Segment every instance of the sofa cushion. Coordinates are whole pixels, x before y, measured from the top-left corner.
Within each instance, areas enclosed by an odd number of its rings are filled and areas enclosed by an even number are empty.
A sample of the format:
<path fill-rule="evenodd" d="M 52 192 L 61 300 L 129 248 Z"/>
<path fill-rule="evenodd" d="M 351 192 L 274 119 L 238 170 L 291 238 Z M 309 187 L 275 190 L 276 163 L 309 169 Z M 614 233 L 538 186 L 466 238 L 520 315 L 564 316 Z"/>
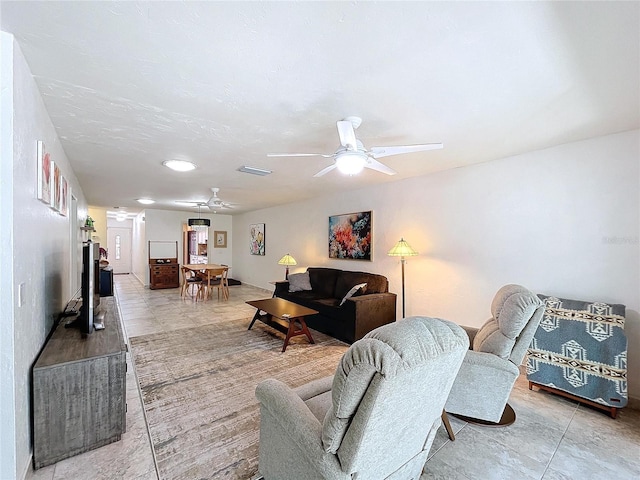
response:
<path fill-rule="evenodd" d="M 308 271 L 303 273 L 299 273 L 288 275 L 289 287 L 289 292 L 307 291 L 312 289 Z"/>
<path fill-rule="evenodd" d="M 363 283 L 356 285 L 349 290 L 342 299 L 339 305 L 342 306 L 346 301 L 348 299 L 354 296 L 360 295 L 364 293 L 366 289 L 367 284 L 366 283 Z"/>
<path fill-rule="evenodd" d="M 311 302 L 316 302 L 324 297 L 321 294 L 313 290 L 305 291 L 292 292 L 285 298 L 295 302 L 300 302 L 304 304 Z"/>
<path fill-rule="evenodd" d="M 332 292 L 332 296 L 338 299 L 342 299 L 353 286 L 364 283 L 367 283 L 366 294 L 379 293 L 386 293 L 388 290 L 388 280 L 385 276 L 370 273 L 362 272 L 341 271 L 337 278 L 335 286 L 335 292 Z"/>
<path fill-rule="evenodd" d="M 311 286 L 313 291 L 319 294 L 320 297 L 334 297 L 334 293 L 337 279 L 339 274 L 341 271 L 333 268 L 317 267 L 310 267 L 306 270 L 309 272 Z M 346 289 L 345 294 L 354 284 L 362 282 L 355 282 Z M 335 298 L 343 298 L 341 296 Z"/>

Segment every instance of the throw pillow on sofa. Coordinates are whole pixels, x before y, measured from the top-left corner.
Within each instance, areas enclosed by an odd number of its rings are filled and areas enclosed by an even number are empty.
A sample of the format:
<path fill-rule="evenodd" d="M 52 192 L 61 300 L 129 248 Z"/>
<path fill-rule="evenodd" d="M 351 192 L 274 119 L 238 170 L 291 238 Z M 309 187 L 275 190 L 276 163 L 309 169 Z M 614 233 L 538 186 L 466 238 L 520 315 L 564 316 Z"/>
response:
<path fill-rule="evenodd" d="M 356 285 L 351 288 L 344 297 L 341 302 L 340 305 L 341 306 L 345 303 L 347 299 L 351 298 L 353 296 L 362 295 L 366 289 L 367 283 L 363 283 Z"/>
<path fill-rule="evenodd" d="M 312 290 L 308 271 L 303 273 L 291 274 L 288 276 L 289 286 L 289 292 L 307 291 Z"/>

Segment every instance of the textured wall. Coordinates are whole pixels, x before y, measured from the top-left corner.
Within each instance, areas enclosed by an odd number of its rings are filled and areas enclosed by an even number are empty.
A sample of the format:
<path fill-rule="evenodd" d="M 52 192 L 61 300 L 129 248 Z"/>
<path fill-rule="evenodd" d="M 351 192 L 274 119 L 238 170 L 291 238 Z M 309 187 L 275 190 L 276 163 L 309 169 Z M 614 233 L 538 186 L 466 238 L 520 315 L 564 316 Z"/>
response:
<path fill-rule="evenodd" d="M 57 316 L 73 294 L 72 290 L 71 253 L 71 242 L 77 238 L 77 232 L 71 232 L 69 217 L 62 216 L 37 199 L 37 140 L 43 140 L 52 158 L 68 181 L 71 190 L 78 201 L 78 217 L 85 218 L 87 208 L 83 193 L 70 166 L 45 108 L 43 101 L 20 49 L 10 36 L 2 34 L 3 51 L 2 62 L 3 73 L 8 67 L 12 72 L 7 79 L 14 82 L 6 84 L 3 74 L 3 95 L 8 88 L 14 105 L 11 132 L 2 131 L 3 144 L 10 134 L 13 152 L 7 161 L 13 163 L 13 222 L 12 226 L 13 246 L 13 267 L 11 271 L 2 270 L 3 284 L 8 275 L 14 291 L 2 291 L 3 303 L 9 298 L 13 305 L 13 319 L 2 318 L 3 335 L 13 335 L 13 379 L 6 378 L 7 371 L 2 371 L 1 388 L 13 381 L 15 405 L 13 428 L 7 437 L 3 436 L 0 451 L 1 476 L 6 474 L 5 469 L 12 469 L 11 475 L 2 478 L 22 478 L 29 465 L 30 452 L 30 370 Z M 13 45 L 13 59 L 4 57 L 5 45 Z M 23 284 L 23 305 L 17 302 L 17 289 Z M 3 410 L 3 416 L 12 414 Z"/>
<path fill-rule="evenodd" d="M 400 261 L 385 254 L 402 235 L 421 255 L 408 259 L 406 266 L 406 315 L 422 314 L 450 319 L 462 324 L 480 326 L 490 315 L 490 302 L 499 287 L 507 283 L 521 283 L 536 292 L 577 299 L 627 304 L 626 332 L 629 338 L 630 395 L 640 397 L 640 373 L 639 176 L 639 131 L 623 133 L 581 141 L 527 154 L 290 205 L 257 211 L 234 217 L 234 274 L 242 281 L 269 289 L 269 281 L 284 278 L 277 260 L 288 251 L 299 263 L 292 271 L 303 271 L 308 265 L 324 265 L 353 270 L 373 271 L 389 276 L 391 291 L 401 294 Z M 373 262 L 329 260 L 327 252 L 328 215 L 373 209 Z M 266 223 L 266 256 L 250 256 L 248 247 L 250 223 Z"/>
<path fill-rule="evenodd" d="M 146 250 L 147 252 L 145 210 L 135 217 L 132 221 L 132 274 L 144 285 L 146 284 L 148 275 L 148 260 Z"/>
<path fill-rule="evenodd" d="M 94 227 L 95 231 L 91 235 L 93 241 L 99 243 L 106 248 L 107 242 L 107 229 L 108 225 L 107 216 L 107 209 L 105 208 L 95 207 L 89 206 L 88 210 L 88 214 L 94 221 Z"/>
<path fill-rule="evenodd" d="M 13 162 L 6 160 L 13 158 L 13 41 L 10 35 L 0 32 L 1 62 L 1 89 L 0 172 L 0 240 L 2 247 L 0 251 L 0 332 L 0 393 L 0 442 L 0 478 L 14 478 L 16 470 L 15 425 L 14 421 L 15 417 L 14 353 L 15 347 L 12 333 L 14 328 L 13 279 L 13 190 Z"/>

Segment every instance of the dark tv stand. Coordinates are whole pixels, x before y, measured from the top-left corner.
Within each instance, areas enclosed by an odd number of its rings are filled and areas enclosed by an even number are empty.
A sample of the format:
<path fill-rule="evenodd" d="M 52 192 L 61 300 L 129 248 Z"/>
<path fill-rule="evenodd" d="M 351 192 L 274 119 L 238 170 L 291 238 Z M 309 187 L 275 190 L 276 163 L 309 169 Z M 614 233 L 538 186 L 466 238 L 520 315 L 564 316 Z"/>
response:
<path fill-rule="evenodd" d="M 105 313 L 104 324 L 108 327 L 99 334 L 85 335 L 78 329 L 66 328 L 62 321 L 50 337 L 33 368 L 32 382 L 33 410 L 33 462 L 36 469 L 59 461 L 66 458 L 119 440 L 126 429 L 126 345 L 114 296 L 101 299 L 101 307 Z"/>

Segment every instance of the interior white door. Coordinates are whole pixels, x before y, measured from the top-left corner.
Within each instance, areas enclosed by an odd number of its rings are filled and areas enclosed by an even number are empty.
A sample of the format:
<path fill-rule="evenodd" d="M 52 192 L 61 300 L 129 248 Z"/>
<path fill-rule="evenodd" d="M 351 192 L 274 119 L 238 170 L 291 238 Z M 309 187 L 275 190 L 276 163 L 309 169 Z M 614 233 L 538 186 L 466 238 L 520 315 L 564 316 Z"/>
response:
<path fill-rule="evenodd" d="M 113 269 L 113 274 L 127 274 L 131 272 L 131 254 L 132 234 L 130 228 L 109 227 L 107 230 L 108 258 L 109 264 Z"/>

